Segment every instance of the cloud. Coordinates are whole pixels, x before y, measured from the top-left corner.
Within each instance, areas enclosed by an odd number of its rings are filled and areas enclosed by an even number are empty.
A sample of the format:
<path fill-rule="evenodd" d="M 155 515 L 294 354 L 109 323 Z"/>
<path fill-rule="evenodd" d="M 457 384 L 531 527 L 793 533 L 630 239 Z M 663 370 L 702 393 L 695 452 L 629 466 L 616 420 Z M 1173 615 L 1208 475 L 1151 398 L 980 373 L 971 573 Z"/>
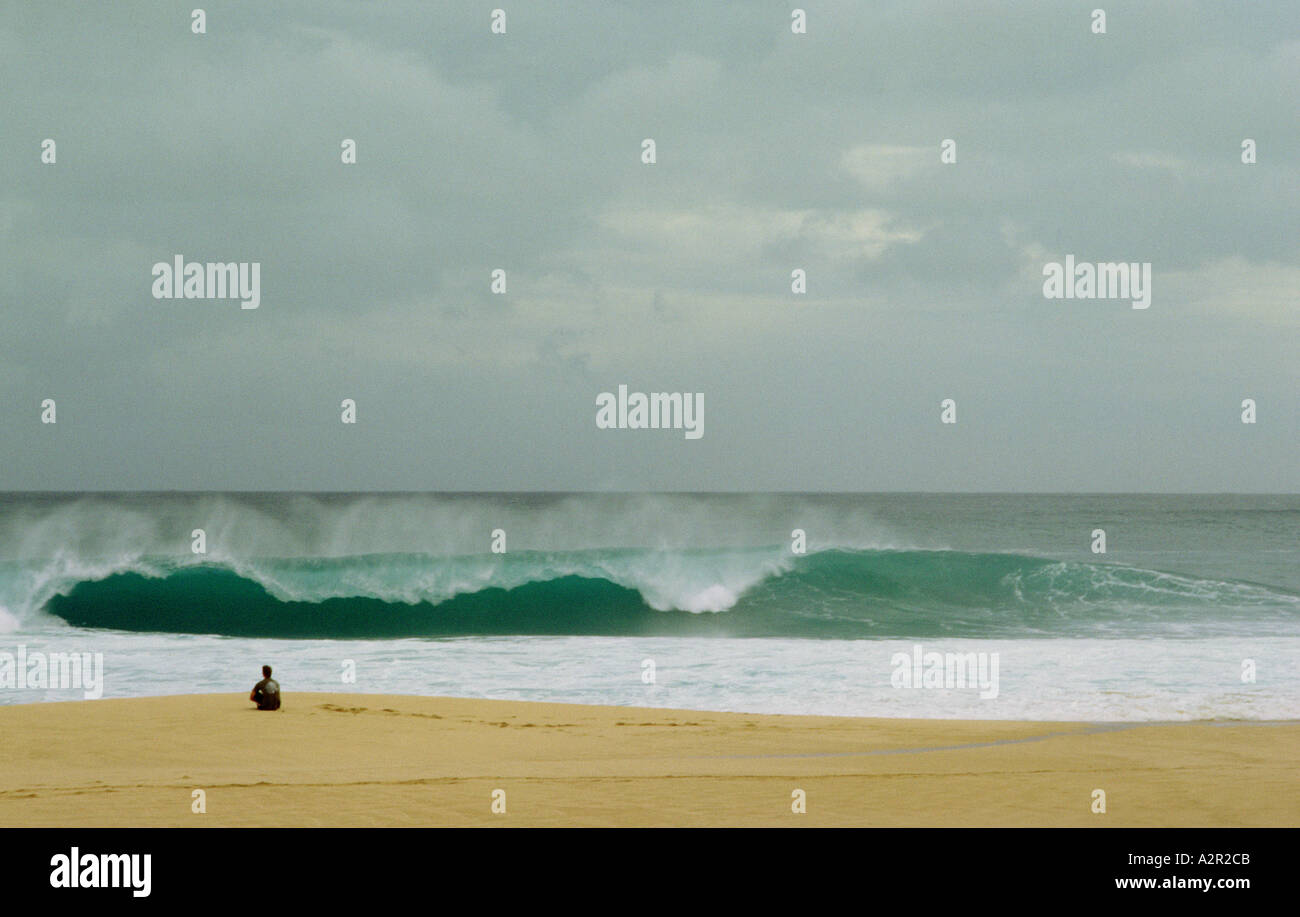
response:
<path fill-rule="evenodd" d="M 1066 379 L 1122 378 L 1137 391 L 1180 387 L 1229 336 L 1271 400 L 1294 396 L 1293 327 L 1297 313 L 1300 132 L 1291 91 L 1300 65 L 1294 10 L 1282 3 L 1241 12 L 1210 2 L 1133 4 L 1097 39 L 1083 14 L 1003 2 L 964 9 L 942 2 L 827 3 L 811 11 L 807 36 L 791 35 L 786 12 L 753 5 L 550 3 L 511 9 L 509 36 L 492 37 L 481 10 L 398 0 L 373 7 L 323 0 L 309 4 L 241 4 L 209 14 L 209 35 L 191 35 L 186 10 L 167 12 L 148 2 L 101 5 L 27 4 L 0 26 L 0 79 L 7 91 L 0 145 L 0 292 L 7 322 L 0 346 L 0 486 L 192 487 L 199 467 L 220 464 L 233 486 L 410 487 L 504 479 L 471 463 L 527 429 L 531 453 L 511 485 L 664 482 L 663 454 L 584 441 L 590 384 L 644 377 L 667 389 L 708 389 L 717 445 L 690 480 L 727 488 L 790 479 L 782 456 L 793 414 L 819 469 L 796 486 L 1052 487 L 1059 467 L 1041 447 Z M 1027 404 L 1015 427 L 1000 430 L 997 462 L 917 454 L 933 419 L 908 400 L 936 387 L 993 385 L 998 397 Z M 1041 265 L 1069 252 L 1084 260 L 1152 261 L 1155 299 L 1140 327 L 1127 312 L 1042 302 Z M 263 304 L 257 312 L 149 297 L 151 263 L 179 252 L 196 259 L 261 261 Z M 341 386 L 386 400 L 392 440 L 351 463 L 333 463 L 331 419 Z M 61 400 L 58 452 L 28 435 L 29 406 L 56 390 Z M 1137 441 L 1098 404 L 1077 442 Z M 873 467 L 863 470 L 850 432 L 875 417 Z M 1293 450 L 1258 456 L 1300 487 Z M 1207 445 L 1204 467 L 1240 467 L 1240 452 Z M 1240 164 L 1241 138 L 1259 141 L 1259 165 Z M 38 163 L 42 138 L 58 139 L 58 165 Z M 341 138 L 358 140 L 358 164 L 339 163 Z M 1179 485 L 1213 488 L 1228 478 L 1200 472 Z M 808 295 L 790 293 L 790 270 L 808 270 Z M 741 444 L 752 475 L 737 475 L 727 455 Z M 508 270 L 509 293 L 490 294 L 490 271 Z M 940 164 L 940 141 L 958 140 L 958 164 Z M 1151 435 L 1140 448 L 1164 457 L 1172 440 Z M 658 141 L 658 164 L 639 162 L 644 137 Z M 1094 486 L 1103 490 L 1120 472 L 1098 466 Z"/>
<path fill-rule="evenodd" d="M 846 151 L 841 158 L 842 167 L 860 184 L 869 191 L 883 192 L 893 190 L 899 183 L 904 182 L 920 174 L 932 166 L 938 164 L 938 145 L 933 148 L 872 144 L 860 145 Z"/>
<path fill-rule="evenodd" d="M 1241 256 L 1232 256 L 1212 261 L 1190 269 L 1164 272 L 1156 275 L 1163 289 L 1161 296 L 1171 307 L 1185 312 L 1225 316 L 1242 323 L 1300 324 L 1300 305 L 1296 302 L 1300 292 L 1300 266 L 1273 262 L 1254 261 Z"/>
<path fill-rule="evenodd" d="M 621 208 L 603 213 L 596 221 L 613 243 L 625 245 L 628 258 L 635 258 L 639 252 L 648 261 L 665 261 L 676 267 L 692 263 L 745 265 L 764 260 L 774 249 L 798 243 L 827 261 L 876 259 L 892 246 L 917 242 L 924 234 L 919 230 L 899 226 L 896 217 L 882 209 L 839 211 L 807 209 L 786 209 L 728 204 L 704 206 L 692 209 L 652 210 Z"/>

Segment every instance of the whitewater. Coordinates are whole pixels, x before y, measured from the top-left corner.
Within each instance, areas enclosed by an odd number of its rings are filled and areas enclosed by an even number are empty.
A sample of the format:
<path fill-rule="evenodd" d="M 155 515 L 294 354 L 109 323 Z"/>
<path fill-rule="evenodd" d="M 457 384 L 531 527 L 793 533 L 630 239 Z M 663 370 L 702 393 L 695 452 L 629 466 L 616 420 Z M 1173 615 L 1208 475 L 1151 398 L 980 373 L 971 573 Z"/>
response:
<path fill-rule="evenodd" d="M 104 653 L 106 697 L 246 690 L 263 661 L 273 663 L 284 690 L 402 693 L 803 714 L 1060 720 L 1291 719 L 1300 714 L 1294 671 L 1300 656 L 1300 586 L 1296 568 L 1300 502 L 1295 496 L 399 494 L 12 494 L 0 496 L 0 651 Z M 960 689 L 900 690 L 890 683 L 890 658 L 919 646 L 941 653 L 998 653 L 1003 684 L 994 700 Z M 71 699 L 69 691 L 0 691 L 0 703 Z M 1106 556 L 1091 553 L 1088 536 L 1102 525 L 1113 546 Z M 504 531 L 509 550 L 494 554 L 490 535 Z M 203 530 L 204 554 L 191 551 L 194 530 Z"/>

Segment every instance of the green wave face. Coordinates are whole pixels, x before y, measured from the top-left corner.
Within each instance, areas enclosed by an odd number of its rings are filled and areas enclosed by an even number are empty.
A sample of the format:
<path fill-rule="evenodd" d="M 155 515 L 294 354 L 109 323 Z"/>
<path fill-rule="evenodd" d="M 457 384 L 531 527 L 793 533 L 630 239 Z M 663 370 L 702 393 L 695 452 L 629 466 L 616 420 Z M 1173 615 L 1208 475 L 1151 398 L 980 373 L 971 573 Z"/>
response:
<path fill-rule="evenodd" d="M 665 552 L 637 549 L 440 557 L 410 554 L 298 559 L 264 559 L 221 564 L 187 564 L 155 559 L 61 585 L 44 603 L 44 610 L 75 626 L 135 631 L 311 638 L 345 638 L 525 634 L 774 636 L 819 638 L 1197 635 L 1216 633 L 1293 633 L 1300 620 L 1300 595 L 1246 582 L 1211 580 L 1117 565 L 1065 562 L 1021 555 L 909 550 L 830 550 L 802 556 L 771 548 L 728 551 Z"/>

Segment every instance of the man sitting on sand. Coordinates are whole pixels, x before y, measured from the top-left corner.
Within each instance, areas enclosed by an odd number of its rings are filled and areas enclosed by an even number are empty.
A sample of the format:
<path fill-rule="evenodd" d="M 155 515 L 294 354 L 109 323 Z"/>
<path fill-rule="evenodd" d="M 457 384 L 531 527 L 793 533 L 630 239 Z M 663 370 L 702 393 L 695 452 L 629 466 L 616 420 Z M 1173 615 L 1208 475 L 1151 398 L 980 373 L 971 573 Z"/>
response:
<path fill-rule="evenodd" d="M 279 684 L 271 678 L 272 670 L 271 666 L 263 665 L 262 670 L 264 678 L 254 686 L 250 695 L 250 700 L 256 704 L 258 710 L 279 710 L 281 701 Z"/>

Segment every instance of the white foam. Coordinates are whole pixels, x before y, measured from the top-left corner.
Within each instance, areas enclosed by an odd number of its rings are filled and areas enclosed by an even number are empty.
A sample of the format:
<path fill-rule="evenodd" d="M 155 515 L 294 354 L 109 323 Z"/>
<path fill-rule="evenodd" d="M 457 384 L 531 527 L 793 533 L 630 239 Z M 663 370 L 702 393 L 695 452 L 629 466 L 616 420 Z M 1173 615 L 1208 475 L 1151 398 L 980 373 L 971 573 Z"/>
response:
<path fill-rule="evenodd" d="M 273 640 L 64 630 L 6 638 L 5 651 L 18 642 L 46 653 L 68 648 L 105 653 L 105 697 L 246 691 L 263 663 L 272 663 L 291 704 L 294 691 L 339 691 L 339 659 L 355 660 L 357 680 L 347 691 L 451 696 L 749 712 L 883 717 L 1112 722 L 1300 719 L 1300 683 L 1289 677 L 1300 654 L 1300 638 L 933 640 L 923 641 L 926 651 L 999 653 L 999 690 L 996 698 L 981 698 L 978 691 L 896 688 L 891 682 L 893 653 L 910 653 L 914 641 L 600 637 L 478 637 L 443 640 Z M 66 697 L 0 690 L 0 704 Z M 643 660 L 655 660 L 656 685 L 642 683 Z M 1242 683 L 1243 659 L 1255 662 L 1258 682 Z"/>

